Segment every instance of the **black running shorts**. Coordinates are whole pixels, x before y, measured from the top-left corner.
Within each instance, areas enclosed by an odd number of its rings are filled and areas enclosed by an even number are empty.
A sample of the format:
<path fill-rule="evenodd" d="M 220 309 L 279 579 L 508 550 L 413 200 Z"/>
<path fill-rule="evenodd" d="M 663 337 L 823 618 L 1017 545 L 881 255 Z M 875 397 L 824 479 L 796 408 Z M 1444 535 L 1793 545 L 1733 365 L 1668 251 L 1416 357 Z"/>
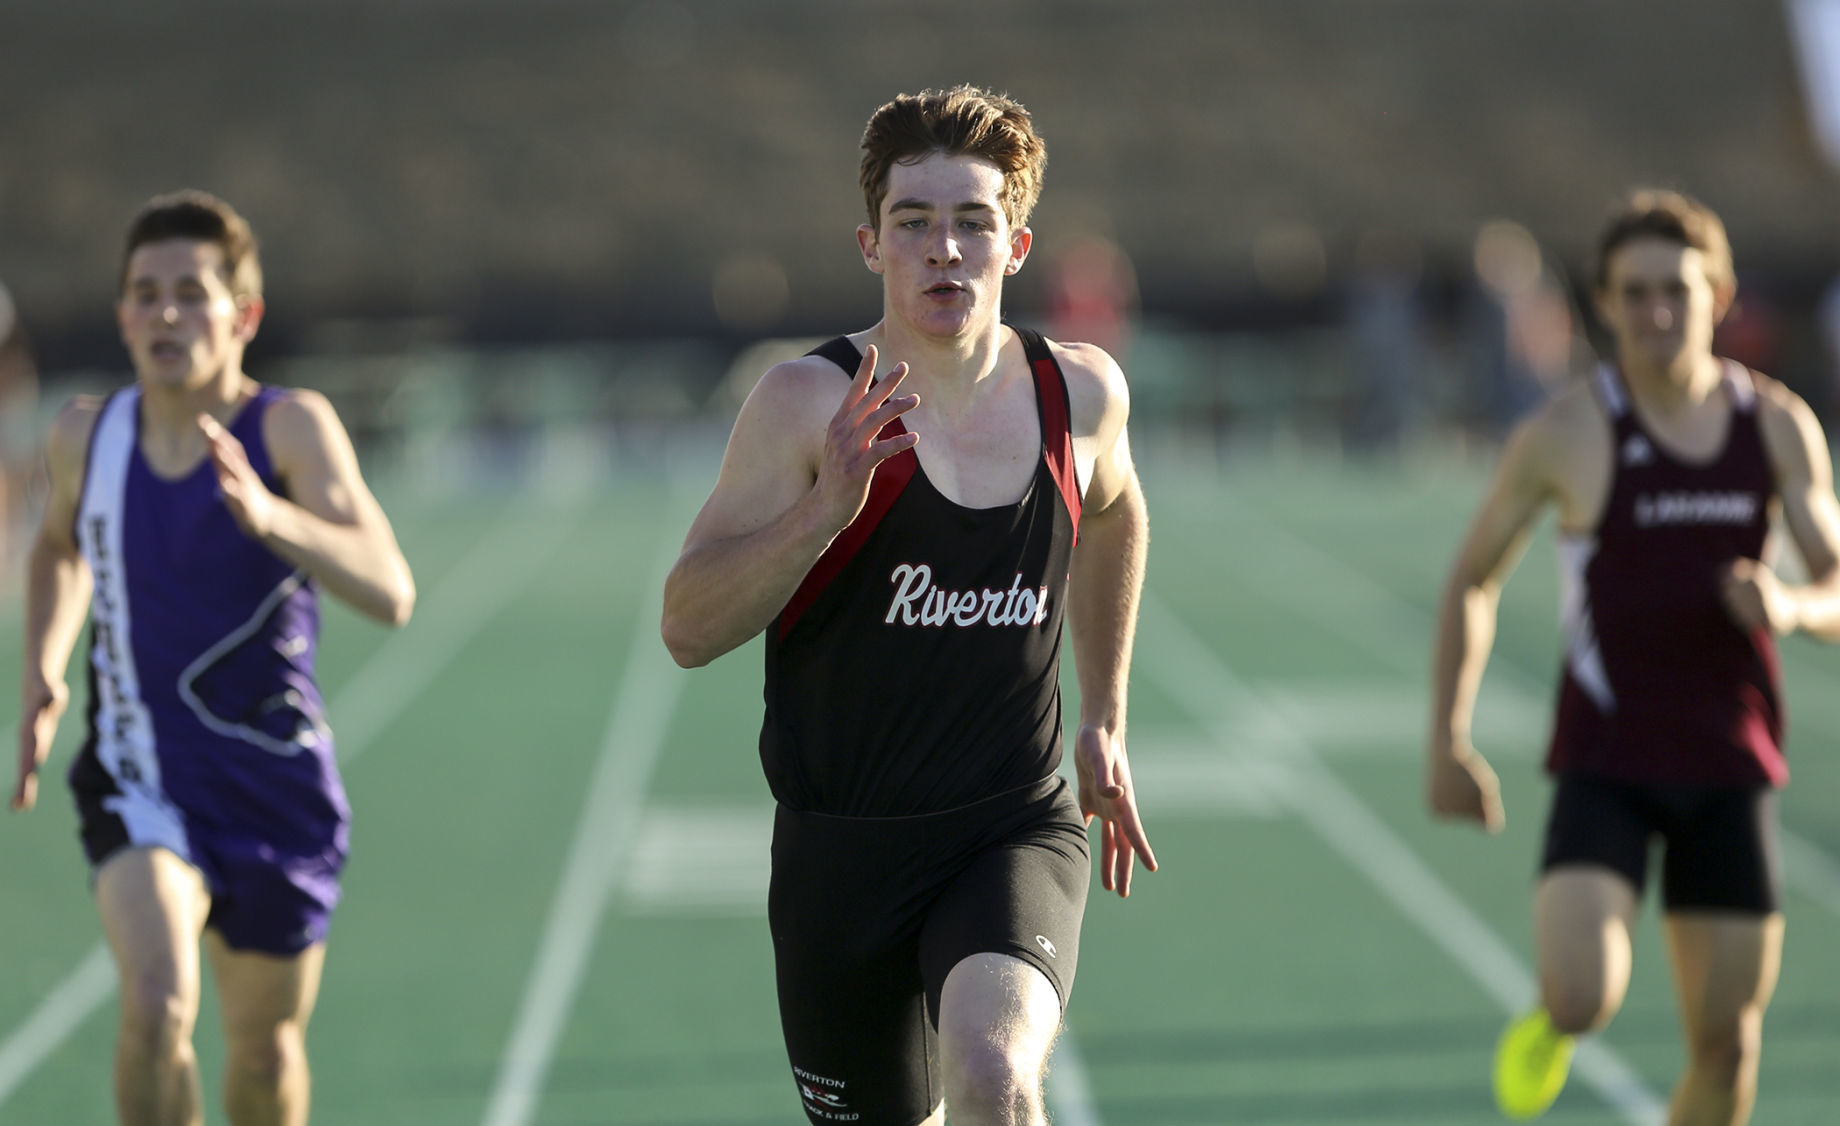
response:
<path fill-rule="evenodd" d="M 966 957 L 992 952 L 1020 958 L 1047 975 L 1065 1005 L 1073 981 L 1091 865 L 1084 821 L 1066 781 L 1056 777 L 943 813 L 893 818 L 846 818 L 779 808 L 776 816 L 769 906 L 782 1024 L 792 1070 L 806 1114 L 812 1123 L 852 1122 L 870 1126 L 910 1126 L 923 1120 L 943 1098 L 937 1030 L 941 989 L 950 970 Z"/>
<path fill-rule="evenodd" d="M 1581 774 L 1560 774 L 1554 794 L 1541 869 L 1543 873 L 1564 865 L 1597 863 L 1625 876 L 1640 895 L 1645 885 L 1651 842 L 1663 842 L 1662 898 L 1666 910 L 1726 910 L 1759 915 L 1774 914 L 1780 907 L 1780 863 L 1776 844 L 1774 788 L 1766 787 L 1712 787 L 1634 783 Z"/>

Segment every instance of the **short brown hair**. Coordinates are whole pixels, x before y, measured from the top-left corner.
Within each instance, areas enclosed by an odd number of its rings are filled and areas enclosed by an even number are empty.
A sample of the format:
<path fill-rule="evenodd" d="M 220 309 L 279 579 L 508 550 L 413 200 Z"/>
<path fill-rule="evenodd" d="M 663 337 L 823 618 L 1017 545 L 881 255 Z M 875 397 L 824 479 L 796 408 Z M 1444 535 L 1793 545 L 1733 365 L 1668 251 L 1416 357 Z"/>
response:
<path fill-rule="evenodd" d="M 122 259 L 121 286 L 126 287 L 128 263 L 137 247 L 171 239 L 186 239 L 216 244 L 222 252 L 224 277 L 235 297 L 261 296 L 263 284 L 257 241 L 249 223 L 226 202 L 204 191 L 188 189 L 153 197 L 141 206 L 130 226 Z"/>
<path fill-rule="evenodd" d="M 1627 243 L 1644 237 L 1661 238 L 1700 251 L 1705 261 L 1706 276 L 1715 287 L 1734 284 L 1735 278 L 1731 250 L 1723 223 L 1709 207 L 1682 193 L 1664 189 L 1642 189 L 1633 192 L 1616 207 L 1598 240 L 1594 272 L 1595 287 L 1601 290 L 1608 284 L 1609 261 L 1614 252 Z"/>
<path fill-rule="evenodd" d="M 1011 228 L 1024 227 L 1040 194 L 1046 159 L 1045 141 L 1034 131 L 1028 110 L 1007 96 L 966 84 L 946 91 L 924 90 L 918 95 L 903 94 L 879 108 L 868 121 L 861 143 L 863 154 L 860 177 L 871 225 L 879 230 L 880 208 L 886 195 L 890 167 L 895 163 L 913 163 L 936 151 L 950 156 L 969 155 L 990 161 L 1004 173 L 1002 204 Z"/>

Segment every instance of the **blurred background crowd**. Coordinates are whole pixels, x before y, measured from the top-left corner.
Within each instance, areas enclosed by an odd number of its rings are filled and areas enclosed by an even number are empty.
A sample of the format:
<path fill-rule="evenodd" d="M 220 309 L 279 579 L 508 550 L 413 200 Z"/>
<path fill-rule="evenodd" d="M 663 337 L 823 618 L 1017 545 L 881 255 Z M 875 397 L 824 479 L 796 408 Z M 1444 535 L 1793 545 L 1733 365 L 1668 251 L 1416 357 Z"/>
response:
<path fill-rule="evenodd" d="M 868 113 L 896 92 L 968 81 L 1008 91 L 1031 107 L 1051 153 L 1034 257 L 1008 293 L 1010 317 L 1115 350 L 1133 378 L 1136 426 L 1162 443 L 1226 460 L 1284 449 L 1325 457 L 1397 457 L 1491 440 L 1532 403 L 1591 364 L 1590 246 L 1609 204 L 1634 185 L 1675 186 L 1711 204 L 1728 223 L 1742 287 L 1719 350 L 1789 382 L 1831 425 L 1840 402 L 1840 118 L 1840 6 L 1827 0 L 954 0 L 921 6 L 878 0 L 174 0 L 151 6 L 122 0 L 7 0 L 0 26 L 0 456 L 15 513 L 45 413 L 73 392 L 127 379 L 111 316 L 124 223 L 146 196 L 185 185 L 220 193 L 250 218 L 263 241 L 270 313 L 249 361 L 255 376 L 331 393 L 378 470 L 474 482 L 557 463 L 588 471 L 651 461 L 661 435 L 723 431 L 771 347 L 866 326 L 878 316 L 878 288 L 857 257 L 857 140 Z"/>

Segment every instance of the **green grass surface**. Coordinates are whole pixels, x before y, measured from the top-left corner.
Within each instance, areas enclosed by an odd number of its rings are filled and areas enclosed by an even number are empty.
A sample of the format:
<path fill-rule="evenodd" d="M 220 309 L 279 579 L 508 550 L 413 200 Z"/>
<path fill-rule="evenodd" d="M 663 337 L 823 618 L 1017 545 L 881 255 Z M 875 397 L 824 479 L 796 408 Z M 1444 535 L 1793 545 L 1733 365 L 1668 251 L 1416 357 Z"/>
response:
<path fill-rule="evenodd" d="M 1154 518 L 1149 590 L 1266 709 L 1243 716 L 1163 670 L 1172 640 L 1147 617 L 1133 686 L 1132 747 L 1162 873 L 1141 876 L 1128 903 L 1094 890 L 1067 1034 L 1084 1061 L 1098 1118 L 1110 1126 L 1497 1122 L 1485 1090 L 1489 1052 L 1505 1012 L 1402 907 L 1283 801 L 1259 795 L 1290 768 L 1272 740 L 1272 715 L 1457 899 L 1526 964 L 1534 864 L 1547 792 L 1538 767 L 1558 646 L 1551 546 L 1538 540 L 1508 589 L 1477 737 L 1502 774 L 1511 821 L 1496 838 L 1429 821 L 1420 778 L 1431 616 L 1444 571 L 1483 478 L 1473 465 L 1366 471 L 1304 467 L 1226 472 L 1152 463 L 1145 473 Z M 689 520 L 684 496 L 636 482 L 563 504 L 515 497 L 438 501 L 387 498 L 423 592 L 416 622 L 395 636 L 337 610 L 327 615 L 322 664 L 336 731 L 357 677 L 392 704 L 345 777 L 357 813 L 353 857 L 310 1040 L 319 1124 L 474 1124 L 483 1120 L 582 817 L 623 678 L 657 661 L 655 567 Z M 634 837 L 602 873 L 613 889 L 560 1026 L 533 1121 L 548 1124 L 763 1124 L 801 1121 L 780 1044 L 758 874 L 769 802 L 754 749 L 761 707 L 758 642 L 677 680 L 654 769 L 629 781 Z M 99 938 L 62 775 L 79 735 L 81 701 L 61 736 L 37 814 L 0 819 L 5 921 L 0 926 L 0 1037 L 11 1037 Z M 1784 976 L 1768 1021 L 1758 1124 L 1826 1124 L 1840 1101 L 1840 917 L 1793 888 Z M 1839 652 L 1797 640 L 1785 646 L 1795 778 L 1783 801 L 1784 823 L 1802 838 L 1840 854 Z M 0 1124 L 108 1122 L 113 1000 L 93 1011 L 0 1105 Z M 1629 1003 L 1604 1041 L 1665 1096 L 1681 1055 L 1659 925 L 1645 916 Z M 661 826 L 724 817 L 740 843 L 713 858 L 671 849 Z M 1585 1083 L 1573 1082 L 1548 1119 L 1569 1126 L 1626 1121 Z M 221 1052 L 209 995 L 198 1039 L 214 1120 Z M 394 697 L 389 677 L 407 661 L 438 670 Z M 15 682 L 18 623 L 9 615 L 0 679 Z M 667 866 L 649 885 L 637 871 L 642 855 Z M 370 664 L 384 645 L 401 650 L 395 663 Z M 480 572 L 475 551 L 504 560 Z"/>

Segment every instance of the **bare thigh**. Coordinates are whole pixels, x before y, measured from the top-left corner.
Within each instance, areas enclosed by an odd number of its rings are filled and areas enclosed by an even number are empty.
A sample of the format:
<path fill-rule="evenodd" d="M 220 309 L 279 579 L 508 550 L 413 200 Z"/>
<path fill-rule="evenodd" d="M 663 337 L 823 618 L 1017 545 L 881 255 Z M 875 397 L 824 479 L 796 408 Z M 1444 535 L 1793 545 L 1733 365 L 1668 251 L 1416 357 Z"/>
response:
<path fill-rule="evenodd" d="M 325 952 L 324 943 L 312 945 L 294 956 L 280 956 L 258 951 L 233 950 L 214 931 L 206 932 L 205 941 L 219 995 L 226 1037 L 232 1040 L 264 1040 L 284 1026 L 293 1025 L 303 1030 L 311 1015 L 319 988 Z"/>
<path fill-rule="evenodd" d="M 1632 936 L 1640 904 L 1636 890 L 1624 876 L 1604 866 L 1570 864 L 1551 869 L 1541 880 L 1536 893 L 1535 924 L 1542 1000 L 1559 1030 L 1575 1033 L 1602 1027 L 1620 1008 L 1629 984 L 1632 959 Z"/>
<path fill-rule="evenodd" d="M 1777 983 L 1785 921 L 1780 913 L 1761 916 L 1730 912 L 1670 911 L 1665 922 L 1684 1024 L 1691 1043 L 1735 1035 L 1745 1024 L 1759 1021 Z"/>
<path fill-rule="evenodd" d="M 198 944 L 210 907 L 210 895 L 199 872 L 171 851 L 157 847 L 123 849 L 106 859 L 96 873 L 95 895 L 105 935 L 120 974 L 124 1010 L 143 1013 L 178 1006 L 178 1016 L 196 1014 L 200 979 Z"/>

